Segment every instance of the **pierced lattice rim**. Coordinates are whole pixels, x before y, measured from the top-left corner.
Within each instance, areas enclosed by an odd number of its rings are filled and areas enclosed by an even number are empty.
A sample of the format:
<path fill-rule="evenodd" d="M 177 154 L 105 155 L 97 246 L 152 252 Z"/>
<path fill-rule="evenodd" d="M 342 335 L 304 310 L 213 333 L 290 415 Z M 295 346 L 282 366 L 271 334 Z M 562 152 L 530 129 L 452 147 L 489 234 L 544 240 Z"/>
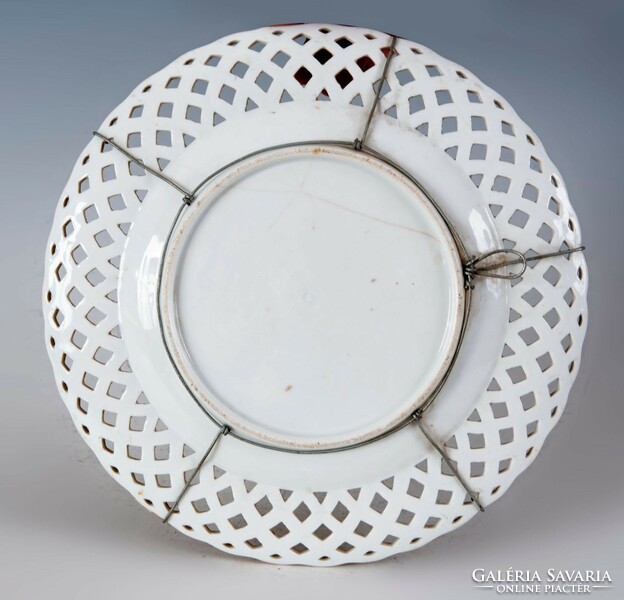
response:
<path fill-rule="evenodd" d="M 128 229 L 144 195 L 136 173 L 110 178 L 110 158 L 94 140 L 80 158 L 59 204 L 48 247 L 44 299 L 48 347 L 61 393 L 80 432 L 112 475 L 138 499 L 160 515 L 196 460 L 175 432 L 165 430 L 132 374 L 116 320 L 116 286 L 120 256 Z M 243 480 L 216 467 L 189 491 L 188 504 L 171 522 L 183 531 L 230 552 L 274 561 L 314 564 L 369 561 L 419 546 L 462 523 L 474 514 L 433 454 L 417 466 L 403 469 L 391 478 L 349 490 L 326 492 L 292 491 Z M 165 162 L 178 156 L 193 137 L 256 106 L 278 107 L 288 95 L 294 102 L 354 104 L 369 91 L 388 36 L 375 31 L 326 25 L 299 25 L 264 29 L 230 36 L 187 54 L 143 83 L 105 122 L 102 130 L 111 135 L 145 133 L 140 152 L 145 162 L 165 168 Z M 506 102 L 467 71 L 420 46 L 399 39 L 388 92 L 381 97 L 380 111 L 427 136 L 428 142 L 444 150 L 487 201 L 502 240 L 527 252 L 580 244 L 580 231 L 560 176 L 537 139 Z M 510 290 L 510 316 L 505 345 L 490 384 L 471 416 L 446 443 L 448 451 L 487 504 L 503 493 L 518 474 L 531 463 L 561 413 L 577 370 L 586 324 L 586 264 L 581 254 L 553 263 L 536 263 Z M 158 145 L 152 124 L 171 135 L 171 146 Z M 143 112 L 152 127 L 134 127 Z"/>

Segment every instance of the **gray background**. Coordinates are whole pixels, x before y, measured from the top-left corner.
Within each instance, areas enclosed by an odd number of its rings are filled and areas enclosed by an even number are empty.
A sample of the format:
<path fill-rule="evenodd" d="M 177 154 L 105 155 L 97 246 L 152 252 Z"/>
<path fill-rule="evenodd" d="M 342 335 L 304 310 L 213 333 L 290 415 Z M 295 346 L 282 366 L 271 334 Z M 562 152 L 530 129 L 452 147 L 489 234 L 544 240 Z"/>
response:
<path fill-rule="evenodd" d="M 3 409 L 0 424 L 0 595 L 4 598 L 227 598 L 385 597 L 489 598 L 495 593 L 471 588 L 471 573 L 474 568 L 499 569 L 610 569 L 615 589 L 595 593 L 608 598 L 624 598 L 623 423 L 623 320 L 620 313 L 624 279 L 621 241 L 624 211 L 622 192 L 622 62 L 624 58 L 624 4 L 595 0 L 467 0 L 427 2 L 382 0 L 292 2 L 284 0 L 263 0 L 216 3 L 197 1 L 7 2 L 0 2 L 0 80 L 2 153 L 1 242 L 2 338 L 0 364 Z M 372 565 L 324 569 L 276 567 L 226 556 L 175 532 L 144 510 L 100 468 L 75 431 L 56 392 L 43 341 L 40 294 L 45 244 L 57 199 L 74 162 L 95 128 L 137 83 L 184 52 L 226 34 L 271 23 L 292 21 L 349 23 L 388 31 L 413 39 L 466 66 L 503 95 L 540 136 L 564 176 L 582 226 L 590 268 L 590 318 L 583 362 L 565 413 L 536 462 L 502 499 L 466 526 L 420 550 Z"/>

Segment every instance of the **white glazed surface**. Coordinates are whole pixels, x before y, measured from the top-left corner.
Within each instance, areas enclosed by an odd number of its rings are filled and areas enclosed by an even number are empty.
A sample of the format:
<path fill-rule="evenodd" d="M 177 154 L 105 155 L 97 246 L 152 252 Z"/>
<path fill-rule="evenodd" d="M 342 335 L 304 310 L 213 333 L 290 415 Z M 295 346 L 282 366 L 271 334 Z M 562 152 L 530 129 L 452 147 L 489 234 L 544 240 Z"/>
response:
<path fill-rule="evenodd" d="M 121 323 L 133 368 L 151 401 L 176 430 L 183 431 L 191 447 L 206 448 L 218 429 L 188 393 L 171 363 L 160 333 L 156 296 L 156 283 L 166 239 L 181 205 L 180 192 L 161 182 L 134 224 L 123 257 L 119 296 Z M 257 479 L 290 489 L 301 486 L 322 489 L 357 486 L 372 477 L 386 478 L 397 469 L 420 461 L 428 451 L 428 443 L 411 428 L 406 428 L 372 444 L 330 454 L 291 454 L 253 446 L 229 436 L 223 439 L 215 451 L 216 461 L 220 467 L 248 479 Z M 277 114 L 253 114 L 217 129 L 211 135 L 196 140 L 179 159 L 168 166 L 168 174 L 191 190 L 208 175 L 239 157 L 266 147 L 266 135 L 257 132 L 270 132 L 273 145 L 316 139 L 354 139 L 361 126 L 361 112 L 356 108 L 322 104 L 311 111 L 296 105 L 282 107 Z M 422 138 L 386 119 L 380 119 L 370 137 L 371 145 L 409 171 L 440 204 L 460 234 L 469 251 L 477 254 L 500 246 L 488 212 L 474 186 L 457 171 L 444 154 L 435 150 Z M 499 355 L 507 320 L 506 285 L 496 280 L 480 281 L 480 293 L 475 295 L 465 339 L 454 368 L 427 416 L 428 425 L 444 440 L 473 409 L 481 391 L 489 383 L 492 366 Z M 215 146 L 222 150 L 217 154 L 209 152 Z M 462 197 L 462 203 L 453 202 L 456 197 Z"/>
<path fill-rule="evenodd" d="M 93 139 L 80 156 L 60 200 L 49 240 L 43 298 L 48 348 L 60 393 L 81 435 L 110 474 L 142 504 L 162 518 L 206 446 L 206 436 L 181 404 L 165 425 L 159 417 L 158 398 L 178 390 L 162 390 L 132 372 L 151 368 L 126 337 L 129 328 L 149 329 L 152 307 L 141 306 L 142 323 L 127 320 L 119 330 L 119 267 L 129 229 L 138 241 L 142 223 L 140 205 L 157 203 L 169 222 L 179 205 L 179 197 L 163 184 L 130 168 L 125 158 Z M 444 471 L 438 455 L 413 430 L 405 432 L 353 452 L 354 462 L 343 469 L 330 454 L 300 469 L 302 485 L 287 489 L 271 482 L 298 469 L 272 464 L 268 454 L 257 449 L 246 454 L 225 438 L 169 523 L 182 532 L 228 552 L 276 563 L 322 565 L 371 561 L 416 548 L 467 522 L 476 513 L 455 478 Z M 326 103 L 353 116 L 335 124 L 332 137 L 359 136 L 383 62 L 390 36 L 376 31 L 330 25 L 292 25 L 234 34 L 188 53 L 142 83 L 107 118 L 99 130 L 125 144 L 130 142 L 135 155 L 185 182 L 199 181 L 209 165 L 193 172 L 175 164 L 201 144 L 209 160 L 238 158 L 236 136 L 248 133 L 243 116 L 256 110 L 287 118 L 286 106 L 306 111 L 306 121 L 315 125 L 314 116 Z M 439 168 L 448 176 L 437 181 L 445 207 L 466 240 L 473 235 L 472 251 L 499 246 L 488 225 L 492 221 L 502 243 L 524 252 L 544 252 L 581 244 L 580 229 L 561 178 L 536 136 L 501 97 L 464 68 L 417 44 L 399 38 L 379 109 L 386 117 L 374 120 L 369 145 L 394 147 L 396 128 L 407 143 L 396 151 L 433 194 Z M 467 363 L 459 363 L 444 389 L 452 402 L 434 403 L 426 421 L 486 507 L 504 494 L 516 477 L 532 463 L 563 411 L 578 366 L 586 325 L 587 271 L 582 254 L 565 259 L 537 262 L 513 285 L 477 282 L 476 300 L 489 298 L 482 289 L 505 290 L 510 309 L 502 321 L 504 340 L 491 364 L 471 384 L 478 393 L 475 404 L 462 383 Z M 479 358 L 499 321 L 476 303 L 473 324 L 481 317 L 487 325 L 467 331 L 466 346 Z M 152 236 L 142 266 L 158 258 L 162 238 Z M 211 145 L 227 122 L 232 144 Z M 265 146 L 281 134 L 280 126 L 267 139 L 261 130 L 253 143 Z M 333 56 L 322 65 L 314 55 L 323 48 Z M 456 409 L 465 419 L 446 418 Z M 127 303 L 131 289 L 120 290 Z M 196 423 L 206 421 L 201 411 Z"/>
<path fill-rule="evenodd" d="M 345 446 L 372 438 L 405 420 L 431 393 L 449 367 L 462 326 L 464 289 L 461 260 L 451 235 L 434 207 L 418 188 L 379 161 L 355 151 L 329 147 L 304 146 L 263 153 L 213 181 L 180 222 L 170 244 L 163 281 L 165 327 L 174 356 L 188 384 L 223 423 L 262 442 L 309 449 Z"/>

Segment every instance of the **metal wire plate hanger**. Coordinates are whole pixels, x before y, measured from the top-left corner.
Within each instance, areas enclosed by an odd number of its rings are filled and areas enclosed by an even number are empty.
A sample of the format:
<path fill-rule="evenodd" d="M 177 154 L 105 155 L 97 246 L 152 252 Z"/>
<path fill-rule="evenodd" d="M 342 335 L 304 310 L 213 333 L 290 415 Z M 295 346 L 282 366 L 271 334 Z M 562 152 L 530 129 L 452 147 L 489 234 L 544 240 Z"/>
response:
<path fill-rule="evenodd" d="M 142 161 L 114 140 L 97 131 L 92 134 L 118 151 L 130 161 L 175 189 L 182 197 L 182 204 L 171 227 L 165 246 L 163 257 L 167 250 L 171 237 L 182 214 L 196 199 L 199 193 L 212 179 L 233 166 L 256 155 L 283 148 L 307 145 L 323 145 L 354 149 L 379 159 L 404 175 L 422 191 L 445 222 L 455 241 L 461 256 L 466 302 L 458 342 L 448 368 L 441 381 L 410 417 L 398 425 L 373 438 L 348 446 L 318 450 L 303 450 L 279 448 L 247 438 L 215 419 L 196 398 L 185 382 L 172 357 L 165 340 L 160 305 L 158 309 L 161 336 L 172 364 L 182 383 L 211 420 L 220 428 L 173 503 L 168 505 L 168 511 L 162 522 L 167 522 L 174 513 L 222 437 L 228 435 L 245 442 L 281 451 L 300 453 L 321 453 L 342 451 L 377 441 L 413 423 L 443 460 L 478 509 L 484 512 L 484 507 L 475 491 L 471 489 L 442 445 L 436 441 L 424 422 L 424 416 L 446 382 L 455 363 L 464 338 L 470 310 L 472 295 L 477 277 L 487 277 L 508 280 L 516 280 L 522 277 L 531 262 L 563 256 L 584 250 L 583 246 L 541 254 L 528 255 L 512 249 L 496 249 L 477 256 L 470 256 L 453 224 L 422 185 L 399 165 L 367 144 L 368 135 L 376 115 L 392 59 L 397 53 L 396 49 L 397 37 L 391 36 L 390 45 L 382 50 L 385 56 L 380 79 L 373 86 L 375 93 L 360 136 L 353 140 L 308 140 L 268 147 L 241 157 L 205 177 L 194 189 L 190 190 Z M 161 260 L 161 269 L 158 284 L 157 298 L 159 303 L 163 260 Z M 519 267 L 511 272 L 505 271 L 509 267 Z"/>

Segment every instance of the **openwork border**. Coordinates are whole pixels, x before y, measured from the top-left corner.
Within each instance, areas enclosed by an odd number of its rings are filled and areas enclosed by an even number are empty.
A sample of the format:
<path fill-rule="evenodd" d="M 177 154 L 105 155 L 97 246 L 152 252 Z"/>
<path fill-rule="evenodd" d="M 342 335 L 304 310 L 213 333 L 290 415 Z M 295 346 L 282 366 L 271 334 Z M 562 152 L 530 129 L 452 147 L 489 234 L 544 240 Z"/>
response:
<path fill-rule="evenodd" d="M 521 256 L 476 257 L 467 270 L 473 279 L 494 265 L 517 263 L 526 274 L 510 281 L 511 308 L 505 344 L 490 383 L 468 420 L 441 446 L 486 506 L 497 499 L 535 458 L 561 414 L 578 367 L 586 325 L 587 270 L 582 255 L 557 261 L 532 260 L 538 255 L 576 248 L 581 243 L 579 226 L 560 175 L 537 138 L 503 99 L 464 68 L 415 43 L 400 39 L 379 100 L 379 112 L 414 129 L 447 155 L 478 189 L 490 210 L 506 251 L 520 252 Z M 82 153 L 60 200 L 47 249 L 46 277 L 43 294 L 47 343 L 60 393 L 80 434 L 112 477 L 146 507 L 162 517 L 198 465 L 194 452 L 158 418 L 131 370 L 118 321 L 116 302 L 119 260 L 128 231 L 147 192 L 145 170 L 110 151 L 110 145 L 95 139 Z M 249 482 L 213 466 L 200 472 L 170 523 L 180 531 L 229 552 L 272 562 L 325 565 L 370 561 L 418 547 L 468 521 L 475 513 L 471 497 L 464 497 L 448 464 L 433 450 L 420 464 L 351 490 L 281 490 L 261 482 Z M 194 139 L 218 124 L 259 107 L 275 110 L 284 102 L 311 103 L 325 101 L 362 107 L 378 77 L 377 66 L 388 53 L 388 35 L 371 30 L 329 25 L 275 26 L 229 36 L 186 54 L 141 84 L 102 124 L 103 135 L 129 141 L 128 147 L 161 173 Z"/>

